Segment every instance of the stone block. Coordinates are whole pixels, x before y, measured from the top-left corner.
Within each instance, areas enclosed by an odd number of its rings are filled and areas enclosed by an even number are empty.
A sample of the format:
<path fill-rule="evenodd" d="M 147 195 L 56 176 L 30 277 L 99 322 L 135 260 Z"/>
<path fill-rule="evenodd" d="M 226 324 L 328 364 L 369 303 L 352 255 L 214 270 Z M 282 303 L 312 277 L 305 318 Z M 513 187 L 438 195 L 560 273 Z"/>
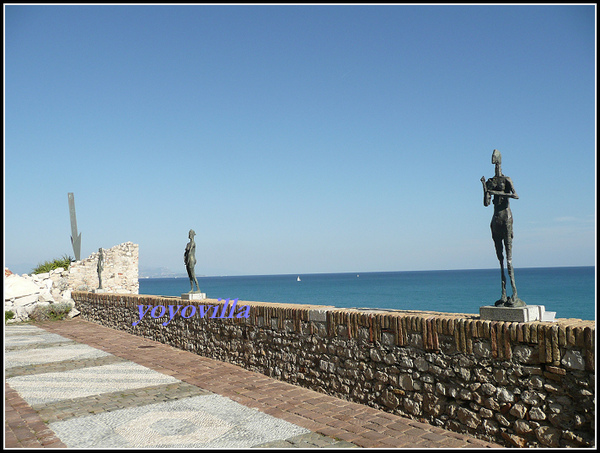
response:
<path fill-rule="evenodd" d="M 541 320 L 542 321 L 554 322 L 555 320 L 555 318 L 556 312 L 545 311 L 542 313 Z M 542 307 L 544 306 L 539 306 Z"/>
<path fill-rule="evenodd" d="M 507 307 L 485 306 L 480 306 L 480 319 L 494 321 L 517 322 L 546 321 L 554 321 L 555 312 L 546 312 L 544 305 L 529 305 L 522 307 Z"/>
<path fill-rule="evenodd" d="M 40 293 L 38 297 L 38 302 L 54 302 L 54 299 L 52 295 L 49 291 L 45 291 L 41 293 Z"/>
<path fill-rule="evenodd" d="M 15 299 L 30 295 L 39 293 L 40 289 L 38 285 L 29 279 L 18 276 L 18 275 L 13 274 L 5 278 L 4 286 L 5 300 Z"/>
<path fill-rule="evenodd" d="M 17 298 L 14 299 L 14 306 L 17 307 L 23 307 L 31 305 L 36 303 L 38 299 L 39 293 L 35 293 L 37 294 L 33 294 Z"/>
<path fill-rule="evenodd" d="M 181 294 L 181 299 L 186 300 L 201 300 L 206 299 L 206 294 L 204 293 L 185 293 Z"/>
<path fill-rule="evenodd" d="M 327 320 L 327 310 L 321 310 L 315 309 L 317 310 L 310 310 L 309 313 L 309 321 L 320 322 L 326 322 Z"/>

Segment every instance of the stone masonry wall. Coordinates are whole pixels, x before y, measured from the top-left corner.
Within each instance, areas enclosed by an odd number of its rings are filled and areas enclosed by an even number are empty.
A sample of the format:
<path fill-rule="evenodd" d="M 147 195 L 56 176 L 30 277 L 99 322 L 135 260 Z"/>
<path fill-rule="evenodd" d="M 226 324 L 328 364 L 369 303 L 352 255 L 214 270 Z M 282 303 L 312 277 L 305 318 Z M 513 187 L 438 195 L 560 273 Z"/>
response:
<path fill-rule="evenodd" d="M 104 261 L 102 274 L 102 287 L 106 292 L 139 294 L 138 270 L 139 258 L 139 245 L 131 242 L 126 242 L 113 247 L 109 249 L 103 249 Z M 94 252 L 88 258 L 72 263 L 69 269 L 68 282 L 69 287 L 77 290 L 88 291 L 98 288 L 99 284 L 97 267 L 99 252 Z"/>
<path fill-rule="evenodd" d="M 187 319 L 177 314 L 169 321 L 169 304 L 176 310 L 191 305 L 222 305 L 226 302 L 212 299 L 191 302 L 172 297 L 74 292 L 72 296 L 84 319 L 223 361 L 229 362 L 285 381 L 459 432 L 467 432 L 483 439 L 517 447 L 595 447 L 595 322 L 561 318 L 555 322 L 532 322 L 526 323 L 483 321 L 476 315 L 427 312 L 338 309 L 320 306 L 277 304 L 238 301 L 237 306 L 250 305 L 249 317 L 217 318 L 190 316 L 191 309 L 186 311 Z M 165 316 L 152 319 L 150 309 L 138 325 L 140 304 L 145 309 L 161 305 L 167 308 Z"/>

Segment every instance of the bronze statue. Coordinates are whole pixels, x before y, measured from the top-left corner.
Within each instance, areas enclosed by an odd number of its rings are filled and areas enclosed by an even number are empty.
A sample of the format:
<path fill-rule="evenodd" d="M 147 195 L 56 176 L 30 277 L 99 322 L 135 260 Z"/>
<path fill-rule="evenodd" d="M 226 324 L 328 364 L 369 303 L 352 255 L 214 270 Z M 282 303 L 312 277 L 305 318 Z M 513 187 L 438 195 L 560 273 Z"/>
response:
<path fill-rule="evenodd" d="M 501 167 L 501 155 L 498 150 L 494 150 L 492 156 L 492 162 L 495 166 L 495 176 L 486 181 L 485 177 L 481 178 L 484 194 L 484 206 L 489 206 L 493 194 L 494 213 L 491 222 L 491 230 L 497 257 L 500 263 L 501 272 L 502 290 L 501 298 L 495 302 L 495 306 L 514 307 L 519 307 L 526 306 L 525 302 L 518 298 L 513 269 L 512 260 L 513 220 L 509 204 L 509 198 L 519 199 L 512 181 L 509 177 L 502 174 Z M 504 270 L 503 246 L 506 250 L 507 268 L 512 289 L 512 296 L 507 299 L 506 288 L 506 278 Z"/>
<path fill-rule="evenodd" d="M 102 289 L 102 280 L 101 275 L 103 268 L 104 261 L 103 250 L 102 248 L 99 248 L 98 260 L 97 265 L 97 269 L 99 284 L 98 289 Z"/>
<path fill-rule="evenodd" d="M 190 282 L 191 288 L 190 293 L 194 293 L 194 281 L 197 289 L 196 293 L 200 291 L 199 287 L 198 282 L 195 275 L 195 266 L 196 262 L 195 253 L 195 244 L 194 239 L 195 233 L 192 228 L 189 232 L 189 238 L 190 240 L 186 246 L 184 254 L 184 261 Z"/>

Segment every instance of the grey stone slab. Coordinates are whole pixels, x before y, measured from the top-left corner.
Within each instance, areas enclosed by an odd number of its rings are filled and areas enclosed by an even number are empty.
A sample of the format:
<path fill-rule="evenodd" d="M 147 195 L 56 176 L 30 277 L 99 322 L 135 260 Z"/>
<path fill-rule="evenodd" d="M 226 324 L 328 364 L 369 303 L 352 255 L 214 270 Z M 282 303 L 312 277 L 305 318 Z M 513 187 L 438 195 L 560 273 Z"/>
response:
<path fill-rule="evenodd" d="M 202 300 L 206 299 L 206 293 L 182 293 L 181 295 L 181 299 L 186 300 Z"/>
<path fill-rule="evenodd" d="M 556 312 L 544 311 L 541 318 L 541 321 L 551 322 L 555 322 L 555 320 Z"/>
<path fill-rule="evenodd" d="M 327 310 L 314 309 L 309 311 L 309 321 L 320 322 L 326 322 L 327 320 Z"/>
<path fill-rule="evenodd" d="M 545 311 L 545 307 L 540 305 L 529 305 L 522 307 L 507 307 L 485 306 L 480 306 L 480 319 L 485 320 L 515 322 L 528 322 L 542 320 Z"/>

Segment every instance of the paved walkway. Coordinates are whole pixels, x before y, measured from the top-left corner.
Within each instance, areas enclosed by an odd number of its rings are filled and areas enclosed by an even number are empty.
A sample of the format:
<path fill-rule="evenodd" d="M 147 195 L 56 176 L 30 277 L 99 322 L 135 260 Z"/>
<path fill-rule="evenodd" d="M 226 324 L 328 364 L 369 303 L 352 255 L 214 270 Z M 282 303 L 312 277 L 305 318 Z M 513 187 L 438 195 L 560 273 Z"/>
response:
<path fill-rule="evenodd" d="M 77 319 L 67 321 L 9 325 L 5 327 L 5 447 L 90 448 L 246 448 L 253 447 L 302 448 L 306 447 L 337 448 L 347 447 L 450 448 L 490 448 L 502 446 L 463 435 L 292 385 L 234 365 L 217 361 L 153 341 Z"/>

